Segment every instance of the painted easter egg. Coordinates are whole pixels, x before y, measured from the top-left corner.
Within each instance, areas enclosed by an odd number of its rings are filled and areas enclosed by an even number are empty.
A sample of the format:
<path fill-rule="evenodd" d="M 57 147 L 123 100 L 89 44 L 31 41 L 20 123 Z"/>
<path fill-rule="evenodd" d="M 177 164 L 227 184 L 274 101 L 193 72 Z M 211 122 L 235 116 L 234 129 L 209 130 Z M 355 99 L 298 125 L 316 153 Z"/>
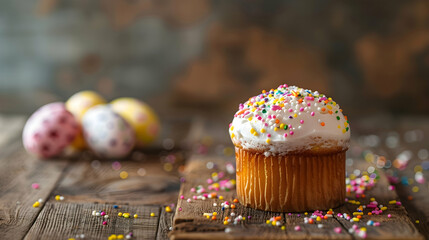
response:
<path fill-rule="evenodd" d="M 72 96 L 67 100 L 66 105 L 67 110 L 71 112 L 76 118 L 80 125 L 83 117 L 87 110 L 94 106 L 101 104 L 105 104 L 106 102 L 103 97 L 101 97 L 98 93 L 91 91 L 82 91 L 77 93 Z M 86 148 L 86 144 L 83 135 L 82 131 L 80 129 L 79 133 L 71 145 L 74 148 L 78 150 Z"/>
<path fill-rule="evenodd" d="M 82 120 L 83 133 L 85 140 L 88 145 L 97 155 L 108 158 L 119 158 L 127 156 L 135 145 L 135 133 L 129 124 L 121 116 L 114 112 L 109 105 L 98 105 L 88 110 L 85 114 Z"/>
<path fill-rule="evenodd" d="M 154 141 L 157 137 L 159 133 L 160 129 L 160 123 L 158 117 L 154 111 L 146 104 L 136 99 L 132 98 L 119 98 L 111 102 L 112 109 L 120 115 L 131 125 L 134 130 L 136 134 L 136 144 L 138 147 L 142 147 L 146 146 Z"/>
<path fill-rule="evenodd" d="M 77 135 L 79 131 L 79 126 L 73 115 L 68 111 L 66 109 L 64 104 L 59 102 L 55 102 L 43 106 L 33 113 L 24 126 L 23 135 L 23 143 L 26 150 L 31 153 L 39 157 L 46 158 L 57 156 L 69 145 L 70 145 Z"/>

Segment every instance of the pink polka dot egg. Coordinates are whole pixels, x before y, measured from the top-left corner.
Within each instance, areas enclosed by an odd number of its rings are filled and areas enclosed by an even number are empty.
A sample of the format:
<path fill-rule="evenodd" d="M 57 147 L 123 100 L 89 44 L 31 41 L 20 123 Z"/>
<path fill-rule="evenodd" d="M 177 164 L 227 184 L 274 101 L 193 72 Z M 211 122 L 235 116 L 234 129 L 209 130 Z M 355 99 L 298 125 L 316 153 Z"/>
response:
<path fill-rule="evenodd" d="M 30 153 L 41 158 L 48 158 L 60 155 L 65 148 L 74 140 L 78 133 L 79 127 L 73 115 L 68 111 L 66 109 L 64 104 L 60 102 L 55 102 L 43 106 L 33 113 L 27 121 L 24 127 L 23 134 L 23 140 L 24 148 Z"/>

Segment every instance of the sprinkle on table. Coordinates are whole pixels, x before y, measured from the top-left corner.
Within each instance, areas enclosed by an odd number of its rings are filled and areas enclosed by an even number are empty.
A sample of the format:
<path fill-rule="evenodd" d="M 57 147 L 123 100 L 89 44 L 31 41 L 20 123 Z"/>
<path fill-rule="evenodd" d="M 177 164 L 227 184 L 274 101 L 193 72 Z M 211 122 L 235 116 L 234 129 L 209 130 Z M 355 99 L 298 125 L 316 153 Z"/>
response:
<path fill-rule="evenodd" d="M 64 200 L 64 196 L 58 195 L 56 195 L 55 198 L 56 201 L 63 201 Z"/>
<path fill-rule="evenodd" d="M 33 205 L 34 208 L 36 208 L 40 206 L 40 202 L 38 201 L 36 201 Z"/>
<path fill-rule="evenodd" d="M 124 171 L 121 171 L 120 174 L 120 178 L 123 179 L 127 179 L 129 175 L 128 172 Z"/>

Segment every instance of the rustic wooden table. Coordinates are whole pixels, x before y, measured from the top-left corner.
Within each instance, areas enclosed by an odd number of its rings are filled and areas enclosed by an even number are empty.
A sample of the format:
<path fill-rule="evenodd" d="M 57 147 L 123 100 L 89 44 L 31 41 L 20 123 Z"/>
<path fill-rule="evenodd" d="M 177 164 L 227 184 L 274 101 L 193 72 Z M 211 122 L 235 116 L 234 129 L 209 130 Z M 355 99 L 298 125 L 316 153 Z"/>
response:
<path fill-rule="evenodd" d="M 21 134 L 25 118 L 2 116 L 0 122 L 0 239 L 82 239 L 106 239 L 113 234 L 125 236 L 132 232 L 135 239 L 167 239 L 174 212 L 166 213 L 164 207 L 176 203 L 180 185 L 180 180 L 177 168 L 184 163 L 185 158 L 182 152 L 174 149 L 168 151 L 164 149 L 151 149 L 144 152 L 134 152 L 130 158 L 119 162 L 99 159 L 89 153 L 85 153 L 75 157 L 41 160 L 30 155 L 22 148 Z M 177 128 L 176 133 L 182 136 L 189 131 L 189 126 L 185 123 L 179 121 L 181 128 Z M 99 217 L 91 215 L 93 210 L 106 212 L 110 218 Z M 119 212 L 127 212 L 131 214 L 130 218 L 117 217 Z M 43 201 L 38 208 L 33 207 L 34 203 L 40 199 Z M 59 202 L 54 198 L 59 195 L 65 199 Z M 37 190 L 31 186 L 35 183 L 40 186 Z M 133 214 L 138 214 L 138 218 L 133 218 Z M 102 225 L 105 220 L 107 225 Z"/>
<path fill-rule="evenodd" d="M 213 122 L 199 121 L 193 123 L 184 121 L 167 123 L 180 125 L 171 138 L 179 140 L 187 138 L 188 150 L 156 148 L 132 154 L 130 158 L 119 162 L 98 159 L 88 152 L 75 157 L 46 160 L 39 160 L 29 155 L 23 150 L 20 136 L 25 119 L 21 117 L 0 116 L 0 239 L 107 239 L 113 234 L 126 236 L 132 232 L 132 239 L 213 239 L 217 238 L 234 239 L 359 239 L 358 235 L 348 232 L 354 223 L 338 217 L 336 213 L 351 213 L 356 211 L 357 205 L 348 203 L 334 210 L 335 217 L 323 221 L 323 226 L 303 223 L 303 213 L 281 214 L 259 211 L 244 207 L 237 203 L 235 209 L 226 209 L 222 211 L 220 206 L 223 201 L 234 199 L 235 191 L 218 191 L 225 199 L 193 200 L 191 189 L 200 185 L 207 187 L 207 180 L 213 172 L 225 171 L 226 163 L 234 161 L 232 149 L 221 128 Z M 395 156 L 405 151 L 417 152 L 428 148 L 427 143 L 429 132 L 425 127 L 426 120 L 419 123 L 420 129 L 413 120 L 412 125 L 399 122 L 389 127 L 395 127 L 398 132 L 387 132 L 387 136 L 377 135 L 382 144 L 374 144 L 375 139 L 355 138 L 349 156 L 347 167 L 348 173 L 373 167 L 379 170 L 379 180 L 374 188 L 368 191 L 365 198 L 359 200 L 363 203 L 368 203 L 370 196 L 389 207 L 385 214 L 374 216 L 364 215 L 359 223 L 355 223 L 360 227 L 367 227 L 367 239 L 429 239 L 428 228 L 429 211 L 428 184 L 411 183 L 415 166 L 420 166 L 423 160 L 410 160 L 410 167 L 395 173 L 399 179 L 409 179 L 409 185 L 396 184 L 396 191 L 388 190 L 389 183 L 387 177 L 391 175 L 390 168 L 378 169 L 377 163 L 369 157 L 376 153 Z M 394 148 L 384 147 L 384 139 L 408 132 L 418 128 L 417 138 L 410 142 L 404 141 Z M 252 218 L 236 224 L 223 225 L 224 218 L 232 213 Z M 281 216 L 284 229 L 267 225 L 266 220 L 273 216 Z M 218 212 L 217 220 L 211 220 L 202 215 L 206 213 Z M 106 212 L 110 217 L 93 216 L 93 210 Z M 380 227 L 366 226 L 368 220 L 380 222 Z M 387 204 L 391 200 L 402 200 L 403 206 Z M 130 212 L 131 218 L 118 217 L 118 212 Z M 363 136 L 371 136 L 372 130 L 361 130 Z M 43 201 L 38 208 L 32 206 L 39 198 Z M 38 190 L 32 187 L 33 182 L 39 184 Z M 64 200 L 55 200 L 57 195 L 63 196 Z M 334 228 L 341 228 L 341 233 L 334 232 Z M 166 206 L 171 206 L 172 212 L 166 211 Z M 299 224 L 301 231 L 293 230 Z M 225 177 L 234 178 L 233 173 Z M 133 214 L 138 214 L 138 218 L 133 218 Z M 374 154 L 367 155 L 371 150 Z"/>

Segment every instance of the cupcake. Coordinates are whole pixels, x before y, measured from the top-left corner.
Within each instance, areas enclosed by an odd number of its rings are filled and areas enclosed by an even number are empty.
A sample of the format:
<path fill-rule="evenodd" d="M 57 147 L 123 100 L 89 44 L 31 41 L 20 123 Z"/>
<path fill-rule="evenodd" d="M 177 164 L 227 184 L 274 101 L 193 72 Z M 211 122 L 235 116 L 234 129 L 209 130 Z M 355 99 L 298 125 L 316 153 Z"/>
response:
<path fill-rule="evenodd" d="M 350 137 L 350 130 L 347 118 L 334 100 L 318 92 L 284 84 L 275 89 L 271 89 L 251 98 L 239 107 L 229 128 L 230 136 L 235 147 L 236 159 L 236 180 L 237 196 L 241 203 L 249 207 L 267 211 L 282 212 L 293 212 L 313 210 L 325 210 L 339 206 L 345 201 L 345 159 Z"/>

